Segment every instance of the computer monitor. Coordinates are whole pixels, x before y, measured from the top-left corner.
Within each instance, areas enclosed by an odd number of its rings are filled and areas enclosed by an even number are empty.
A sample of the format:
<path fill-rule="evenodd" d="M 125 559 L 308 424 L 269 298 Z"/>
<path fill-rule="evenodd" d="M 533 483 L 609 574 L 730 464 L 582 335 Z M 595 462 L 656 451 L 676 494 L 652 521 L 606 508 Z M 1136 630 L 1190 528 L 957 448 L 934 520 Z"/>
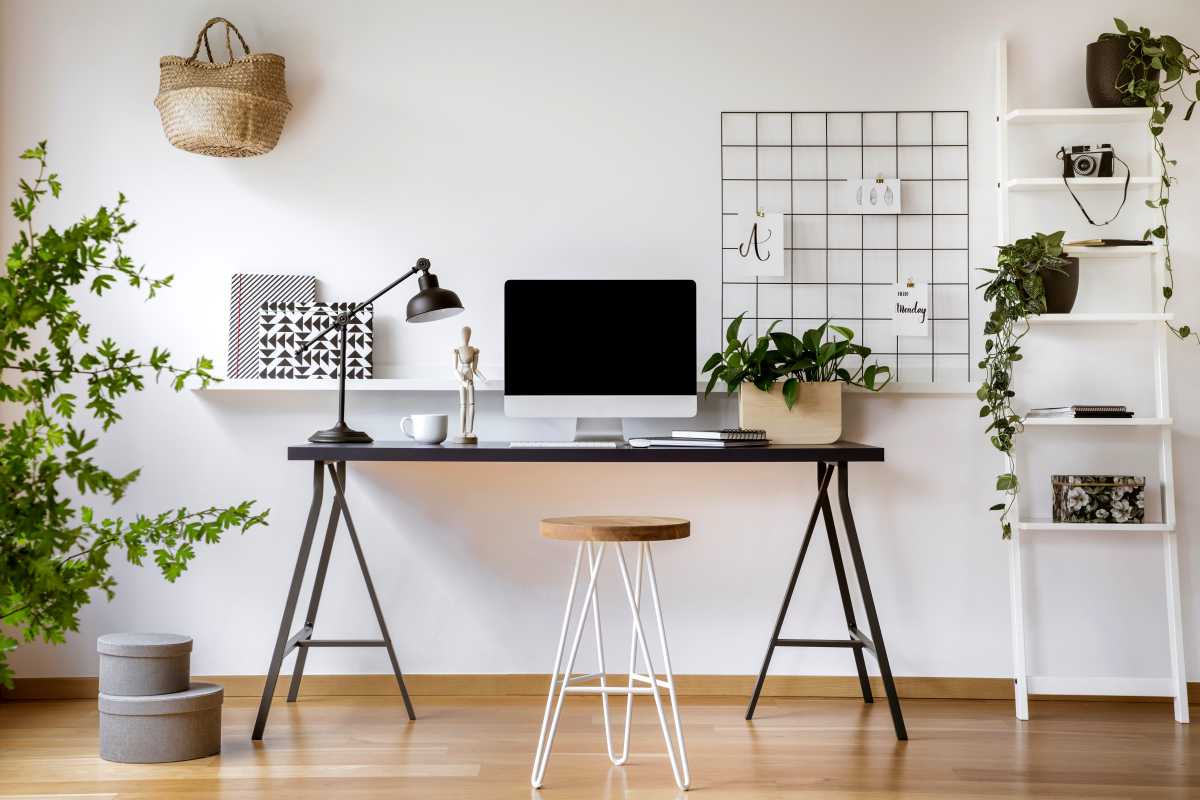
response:
<path fill-rule="evenodd" d="M 692 417 L 697 412 L 697 301 L 695 281 L 645 279 L 588 280 L 584 279 L 527 280 L 517 279 L 505 281 L 504 313 L 505 369 L 504 378 L 505 414 L 514 417 L 573 417 L 579 419 L 577 438 L 620 437 L 620 426 L 613 430 L 613 420 L 628 417 Z M 606 419 L 608 424 L 596 424 L 596 419 Z"/>

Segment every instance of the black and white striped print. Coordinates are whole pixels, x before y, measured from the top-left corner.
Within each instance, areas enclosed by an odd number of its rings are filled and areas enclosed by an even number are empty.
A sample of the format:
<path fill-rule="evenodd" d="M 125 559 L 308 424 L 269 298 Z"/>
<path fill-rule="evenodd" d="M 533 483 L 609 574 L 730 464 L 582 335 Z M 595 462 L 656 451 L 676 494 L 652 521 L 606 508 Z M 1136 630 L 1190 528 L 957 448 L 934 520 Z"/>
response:
<path fill-rule="evenodd" d="M 309 275 L 239 274 L 233 274 L 231 284 L 229 327 L 229 350 L 227 374 L 228 378 L 254 378 L 259 376 L 259 315 L 263 304 L 268 302 L 312 304 L 316 297 L 316 277 Z"/>

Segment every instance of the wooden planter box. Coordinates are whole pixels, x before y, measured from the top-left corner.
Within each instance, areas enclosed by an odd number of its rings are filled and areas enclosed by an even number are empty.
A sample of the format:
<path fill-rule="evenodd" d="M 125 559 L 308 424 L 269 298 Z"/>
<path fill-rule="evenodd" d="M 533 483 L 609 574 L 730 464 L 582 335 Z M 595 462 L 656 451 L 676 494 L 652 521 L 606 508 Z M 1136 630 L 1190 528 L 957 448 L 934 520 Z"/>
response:
<path fill-rule="evenodd" d="M 741 427 L 763 429 L 772 442 L 782 444 L 827 444 L 839 440 L 842 432 L 842 382 L 823 382 L 819 383 L 801 383 L 798 400 L 789 411 L 782 395 L 782 383 L 775 383 L 768 392 L 763 392 L 752 384 L 744 384 L 739 387 L 739 423 Z"/>

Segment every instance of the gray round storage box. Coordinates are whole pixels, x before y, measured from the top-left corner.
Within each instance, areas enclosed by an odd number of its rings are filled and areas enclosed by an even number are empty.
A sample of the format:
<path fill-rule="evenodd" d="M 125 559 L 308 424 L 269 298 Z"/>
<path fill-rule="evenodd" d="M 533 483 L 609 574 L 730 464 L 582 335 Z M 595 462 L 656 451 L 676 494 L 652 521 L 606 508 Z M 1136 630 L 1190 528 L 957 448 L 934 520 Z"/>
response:
<path fill-rule="evenodd" d="M 194 683 L 186 691 L 165 695 L 132 697 L 99 694 L 100 730 L 100 755 L 104 760 L 127 763 L 151 763 L 180 761 L 216 755 L 220 752 L 223 690 L 218 684 Z"/>
<path fill-rule="evenodd" d="M 97 643 L 99 658 L 99 690 L 101 694 L 127 696 L 160 695 L 188 690 L 190 679 L 190 654 L 193 643 L 190 637 L 171 634 L 141 633 L 115 633 L 99 636 Z"/>

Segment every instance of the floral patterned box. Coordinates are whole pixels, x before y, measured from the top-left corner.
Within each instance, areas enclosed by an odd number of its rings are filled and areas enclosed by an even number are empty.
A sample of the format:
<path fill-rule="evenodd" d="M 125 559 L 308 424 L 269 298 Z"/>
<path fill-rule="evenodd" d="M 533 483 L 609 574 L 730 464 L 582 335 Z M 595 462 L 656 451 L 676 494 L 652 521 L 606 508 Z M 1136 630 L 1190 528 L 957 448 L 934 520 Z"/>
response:
<path fill-rule="evenodd" d="M 1143 523 L 1145 510 L 1145 478 L 1136 476 L 1106 475 L 1051 475 L 1053 520 L 1057 523 Z"/>

